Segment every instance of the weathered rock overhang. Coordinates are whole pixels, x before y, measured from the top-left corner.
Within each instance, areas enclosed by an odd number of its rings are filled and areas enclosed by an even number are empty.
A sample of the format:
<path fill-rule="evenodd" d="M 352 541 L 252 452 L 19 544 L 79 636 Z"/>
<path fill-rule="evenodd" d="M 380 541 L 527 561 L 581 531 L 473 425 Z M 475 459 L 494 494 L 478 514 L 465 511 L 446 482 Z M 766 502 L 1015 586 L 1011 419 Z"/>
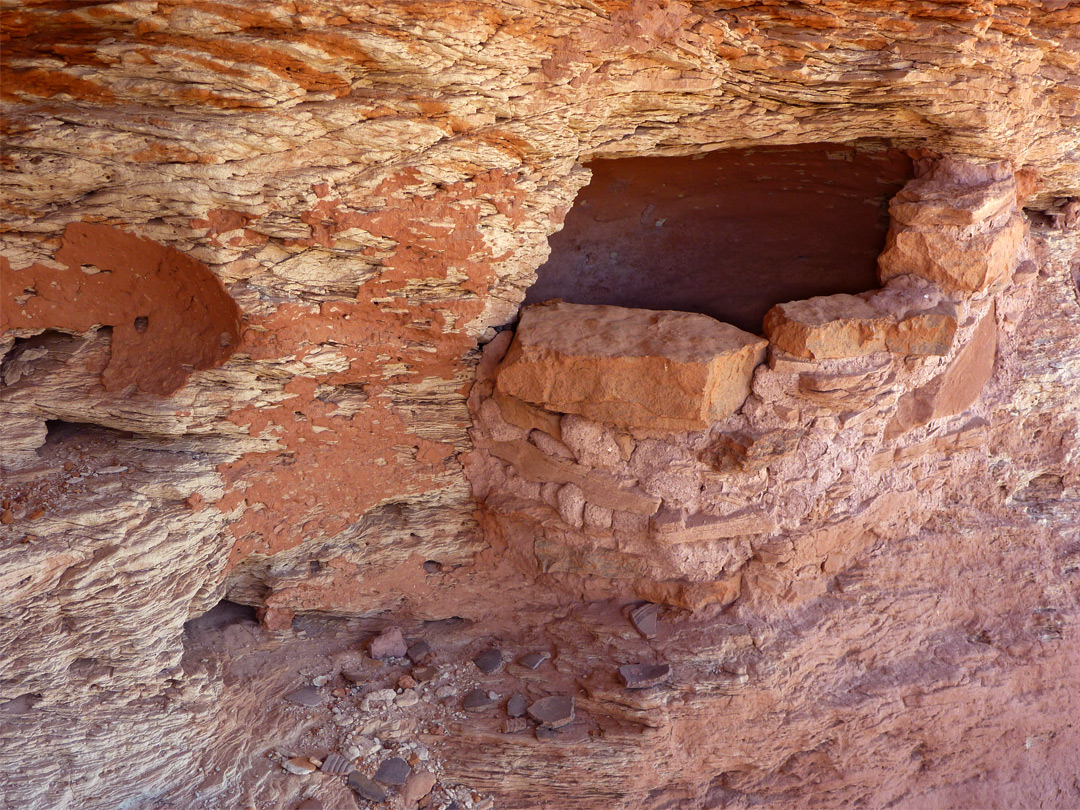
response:
<path fill-rule="evenodd" d="M 922 160 L 920 171 L 890 202 L 892 221 L 878 267 L 882 289 L 777 304 L 764 316 L 764 339 L 700 314 L 554 302 L 526 307 L 514 333 L 504 332 L 487 345 L 480 380 L 473 393 L 475 460 L 469 467 L 475 490 L 515 559 L 536 572 L 606 580 L 641 597 L 692 608 L 737 599 L 747 572 L 760 579 L 763 565 L 789 586 L 812 568 L 825 575 L 854 553 L 877 521 L 913 521 L 936 506 L 931 483 L 881 503 L 891 458 L 935 452 L 956 456 L 977 445 L 988 424 L 973 409 L 994 368 L 1000 316 L 1024 296 L 1032 265 L 1017 272 L 1027 253 L 1017 185 L 1008 165 Z M 839 499 L 853 517 L 823 542 L 819 505 Z"/>

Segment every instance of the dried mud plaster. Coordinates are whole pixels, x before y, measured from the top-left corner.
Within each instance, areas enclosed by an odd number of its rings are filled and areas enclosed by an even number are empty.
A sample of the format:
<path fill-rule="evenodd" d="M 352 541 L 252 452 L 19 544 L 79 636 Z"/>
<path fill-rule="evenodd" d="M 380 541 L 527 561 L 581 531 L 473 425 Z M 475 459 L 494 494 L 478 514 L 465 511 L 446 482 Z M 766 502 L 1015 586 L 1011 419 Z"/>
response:
<path fill-rule="evenodd" d="M 73 222 L 65 228 L 62 245 L 53 258 L 64 266 L 63 270 L 38 264 L 16 271 L 7 259 L 0 257 L 0 335 L 9 331 L 39 332 L 49 329 L 80 333 L 102 326 L 113 327 L 111 360 L 101 375 L 106 390 L 121 390 L 133 384 L 146 393 L 170 395 L 183 386 L 192 370 L 219 367 L 237 348 L 240 329 L 240 310 L 216 276 L 203 264 L 177 250 L 106 225 Z"/>
<path fill-rule="evenodd" d="M 311 237 L 297 242 L 306 246 L 332 247 L 338 235 L 356 228 L 395 243 L 377 277 L 359 286 L 355 302 L 339 301 L 312 307 L 287 303 L 263 318 L 252 318 L 242 350 L 257 361 L 293 356 L 302 364 L 314 353 L 334 351 L 347 368 L 330 373 L 297 376 L 284 387 L 288 398 L 273 408 L 246 407 L 231 414 L 231 422 L 249 427 L 251 435 L 277 435 L 280 450 L 249 454 L 219 467 L 227 494 L 217 506 L 228 513 L 241 506 L 245 509 L 231 530 L 237 539 L 229 562 L 232 566 L 251 553 L 275 554 L 313 537 L 338 533 L 361 519 L 368 510 L 387 500 L 418 495 L 447 484 L 439 478 L 459 471 L 454 445 L 418 437 L 394 406 L 389 388 L 434 379 L 451 381 L 461 376 L 461 359 L 475 343 L 462 327 L 480 315 L 495 277 L 493 265 L 507 257 L 493 255 L 480 228 L 481 205 L 491 203 L 513 223 L 518 218 L 522 195 L 513 177 L 496 170 L 442 188 L 429 197 L 410 192 L 418 183 L 410 170 L 384 181 L 379 190 L 392 201 L 386 209 L 373 215 L 356 211 L 321 183 L 314 189 L 320 201 L 300 218 L 311 228 Z M 317 396 L 319 385 L 361 387 L 366 400 L 361 410 L 347 415 Z M 452 273 L 464 274 L 457 300 L 432 300 L 415 293 L 419 280 L 447 278 Z"/>

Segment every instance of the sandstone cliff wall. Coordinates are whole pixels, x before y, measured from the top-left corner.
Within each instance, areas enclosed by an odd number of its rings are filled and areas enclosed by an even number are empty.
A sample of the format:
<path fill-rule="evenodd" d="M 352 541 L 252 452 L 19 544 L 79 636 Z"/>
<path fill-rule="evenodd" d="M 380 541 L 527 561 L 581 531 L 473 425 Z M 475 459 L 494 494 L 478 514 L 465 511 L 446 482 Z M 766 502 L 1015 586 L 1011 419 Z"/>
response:
<path fill-rule="evenodd" d="M 490 577 L 519 577 L 525 595 L 539 573 L 499 555 L 502 534 L 476 505 L 462 462 L 473 448 L 469 405 L 482 345 L 514 317 L 595 159 L 675 155 L 766 145 L 885 143 L 914 157 L 1002 165 L 1017 189 L 1011 216 L 1035 226 L 1018 256 L 1031 264 L 980 305 L 999 335 L 992 372 L 969 419 L 941 430 L 929 371 L 914 369 L 868 459 L 884 509 L 836 530 L 829 516 L 856 496 L 835 477 L 826 438 L 859 425 L 822 423 L 808 470 L 815 501 L 784 506 L 807 525 L 807 557 L 783 547 L 744 548 L 749 586 L 735 608 L 767 629 L 754 642 L 768 662 L 744 704 L 700 673 L 666 698 L 689 708 L 662 712 L 663 740 L 587 750 L 609 764 L 597 793 L 580 789 L 576 766 L 536 756 L 521 786 L 505 785 L 504 806 L 540 806 L 539 784 L 563 806 L 721 806 L 759 796 L 782 802 L 823 778 L 837 802 L 1008 802 L 1010 781 L 1029 786 L 1045 805 L 1068 806 L 1071 729 L 1062 721 L 1029 730 L 1037 763 L 991 774 L 985 794 L 953 787 L 987 774 L 998 744 L 988 739 L 949 755 L 951 736 L 928 732 L 920 765 L 898 770 L 870 721 L 911 681 L 926 695 L 948 683 L 947 708 L 908 716 L 882 735 L 1009 725 L 987 709 L 956 720 L 970 701 L 1016 701 L 1036 716 L 1072 705 L 1060 690 L 1076 681 L 1077 382 L 1080 365 L 1076 222 L 1080 180 L 1080 10 L 1060 2 L 595 3 L 25 3 L 4 9 L 3 40 L 2 491 L 0 550 L 4 802 L 20 807 L 154 806 L 191 788 L 193 769 L 223 766 L 197 744 L 207 728 L 233 743 L 258 698 L 233 698 L 212 669 L 184 661 L 184 623 L 226 598 L 256 606 L 361 618 L 395 610 L 403 622 L 459 616 L 501 627 Z M 884 628 L 911 634 L 909 645 L 881 642 L 880 655 L 902 669 L 860 687 L 863 730 L 831 738 L 816 707 L 836 681 L 811 670 L 841 653 L 821 640 L 846 633 L 863 640 Z M 791 383 L 827 410 L 834 390 L 874 397 L 880 369 L 852 368 L 801 384 L 783 364 L 762 371 L 756 383 L 776 392 Z M 667 758 L 720 701 L 732 703 L 737 752 Z M 521 755 L 497 742 L 485 762 L 467 730 L 451 744 L 459 771 L 494 791 Z M 940 670 L 903 669 L 900 659 L 936 633 L 980 643 Z M 906 236 L 891 239 L 882 274 L 932 255 L 914 211 L 893 211 Z M 610 596 L 585 566 L 542 586 L 564 596 Z M 240 807 L 236 766 L 199 799 Z M 753 728 L 768 713 L 794 733 L 769 752 Z M 568 620 L 565 647 L 589 648 L 588 617 Z M 665 787 L 631 774 L 659 760 L 674 774 Z M 118 738 L 137 753 L 125 779 L 114 770 Z M 990 265 L 962 283 L 965 293 L 1000 280 Z M 693 645 L 691 630 L 664 653 L 677 662 Z M 879 753 L 869 766 L 829 746 Z M 599 698 L 593 713 L 615 717 L 618 701 Z M 866 604 L 885 614 L 882 626 L 867 626 Z M 927 601 L 945 605 L 932 620 L 919 614 Z M 961 316 L 961 342 L 980 327 Z"/>

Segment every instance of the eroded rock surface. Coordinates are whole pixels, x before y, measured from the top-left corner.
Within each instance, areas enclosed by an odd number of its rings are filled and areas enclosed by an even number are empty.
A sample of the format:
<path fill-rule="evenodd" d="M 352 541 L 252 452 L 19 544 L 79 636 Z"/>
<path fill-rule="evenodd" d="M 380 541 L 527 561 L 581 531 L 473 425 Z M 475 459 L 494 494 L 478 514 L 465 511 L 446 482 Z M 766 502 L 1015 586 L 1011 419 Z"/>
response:
<path fill-rule="evenodd" d="M 1076 549 L 1079 326 L 1076 257 L 1078 15 L 1070 3 L 788 3 L 374 4 L 21 4 L 4 14 L 3 254 L 14 276 L 58 282 L 65 318 L 35 317 L 1 336 L 0 661 L 0 802 L 22 809 L 351 806 L 346 775 L 286 773 L 279 763 L 342 751 L 368 780 L 387 756 L 431 755 L 432 806 L 661 808 L 727 806 L 1076 806 Z M 895 203 L 885 276 L 917 275 L 957 299 L 956 334 L 946 355 L 867 354 L 818 360 L 771 350 L 740 410 L 697 431 L 651 438 L 494 392 L 494 368 L 509 341 L 493 331 L 511 322 L 593 162 L 740 149 L 840 142 L 837 155 L 894 149 L 919 163 L 924 182 Z M 134 347 L 157 327 L 153 309 L 100 299 L 72 306 L 72 275 L 104 291 L 144 266 L 59 262 L 69 232 L 122 234 L 166 267 L 205 267 L 240 310 L 239 340 L 226 348 L 212 316 L 205 368 L 165 340 L 153 367 Z M 480 685 L 458 670 L 495 638 L 513 663 L 528 651 L 552 656 L 534 671 L 510 662 L 482 687 L 501 696 L 574 695 L 575 721 L 545 738 L 502 730 L 501 708 L 458 717 L 461 695 Z M 393 624 L 445 656 L 418 673 L 370 671 L 357 644 Z M 633 693 L 616 679 L 619 665 L 664 660 L 676 678 Z M 196 621 L 225 596 L 264 609 L 265 623 Z M 643 599 L 666 605 L 655 639 L 642 639 L 622 611 Z M 129 390 L 137 375 L 106 382 L 104 371 L 118 361 L 166 381 Z M 329 696 L 311 708 L 282 699 L 325 675 Z M 686 542 L 659 542 L 664 526 L 688 533 Z M 802 187 L 827 207 L 831 190 Z"/>

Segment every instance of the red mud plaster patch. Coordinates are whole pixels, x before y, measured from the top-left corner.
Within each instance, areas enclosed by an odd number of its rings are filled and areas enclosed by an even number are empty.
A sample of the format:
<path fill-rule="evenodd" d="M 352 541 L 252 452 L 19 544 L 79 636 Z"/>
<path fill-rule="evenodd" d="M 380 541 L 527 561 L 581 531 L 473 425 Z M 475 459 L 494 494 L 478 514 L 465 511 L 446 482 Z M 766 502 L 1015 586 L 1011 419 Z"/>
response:
<path fill-rule="evenodd" d="M 440 488 L 455 447 L 421 439 L 379 394 L 390 384 L 404 384 L 434 378 L 452 380 L 464 373 L 463 359 L 474 343 L 462 327 L 480 313 L 495 275 L 493 264 L 506 257 L 493 257 L 480 230 L 481 202 L 489 202 L 514 221 L 520 221 L 522 195 L 511 176 L 495 171 L 443 188 L 430 198 L 400 193 L 417 182 L 408 171 L 379 187 L 389 209 L 371 215 L 348 210 L 341 200 L 321 199 L 304 219 L 313 229 L 307 244 L 332 245 L 336 234 L 357 227 L 398 244 L 378 277 L 359 287 L 356 300 L 324 303 L 317 307 L 285 304 L 246 331 L 244 350 L 255 360 L 294 357 L 299 360 L 328 346 L 348 359 L 348 370 L 294 379 L 284 389 L 295 396 L 271 408 L 244 408 L 230 417 L 236 424 L 249 426 L 251 434 L 276 433 L 284 451 L 252 454 L 220 467 L 227 495 L 217 506 L 227 512 L 244 505 L 243 516 L 231 526 L 236 542 L 230 561 L 233 566 L 250 553 L 272 554 L 297 546 L 309 537 L 339 533 L 380 503 Z M 336 407 L 315 397 L 319 384 L 363 386 L 368 406 L 349 417 L 335 415 Z M 446 279 L 453 270 L 464 276 L 446 300 L 409 300 L 405 289 L 407 284 Z M 324 195 L 329 189 L 321 183 L 315 190 Z M 463 300 L 462 289 L 473 294 Z"/>
<path fill-rule="evenodd" d="M 339 533 L 383 501 L 419 494 L 438 486 L 437 476 L 444 471 L 443 461 L 454 453 L 454 448 L 446 445 L 442 453 L 431 454 L 430 445 L 415 436 L 389 406 L 379 403 L 350 417 L 335 417 L 336 406 L 314 398 L 318 383 L 312 378 L 295 378 L 284 390 L 295 396 L 272 408 L 245 408 L 229 417 L 235 424 L 248 425 L 255 436 L 267 430 L 277 434 L 283 449 L 272 453 L 250 453 L 235 462 L 218 466 L 228 494 L 217 506 L 225 513 L 242 504 L 246 509 L 231 529 L 236 541 L 230 560 L 232 565 L 252 553 L 272 555 L 301 544 L 307 538 Z M 394 447 L 409 448 L 403 459 Z M 415 462 L 410 459 L 422 453 L 426 460 Z"/>
<path fill-rule="evenodd" d="M 0 334 L 13 329 L 42 331 L 50 328 L 81 333 L 102 325 L 113 326 L 112 356 L 101 377 L 106 390 L 118 390 L 133 384 L 145 392 L 168 396 L 181 387 L 193 369 L 208 369 L 221 365 L 235 350 L 239 342 L 240 310 L 218 279 L 205 265 L 174 249 L 105 225 L 72 222 L 65 230 L 62 244 L 54 258 L 67 267 L 61 271 L 38 264 L 14 271 L 6 259 L 0 259 Z"/>

